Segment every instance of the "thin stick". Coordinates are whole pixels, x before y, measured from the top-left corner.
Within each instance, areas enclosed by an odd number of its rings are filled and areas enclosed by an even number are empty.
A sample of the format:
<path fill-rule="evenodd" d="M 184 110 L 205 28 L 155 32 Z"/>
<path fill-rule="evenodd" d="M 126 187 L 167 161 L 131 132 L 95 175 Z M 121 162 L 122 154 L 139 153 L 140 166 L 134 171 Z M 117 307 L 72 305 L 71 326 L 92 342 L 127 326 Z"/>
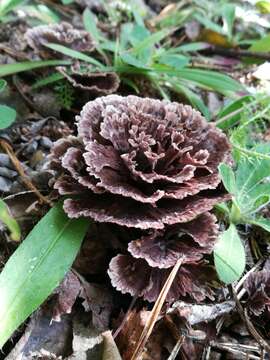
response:
<path fill-rule="evenodd" d="M 260 346 L 262 348 L 266 350 L 270 353 L 270 346 L 268 343 L 255 328 L 251 321 L 250 320 L 247 313 L 247 309 L 243 309 L 243 308 L 232 286 L 230 284 L 229 288 L 232 293 L 237 306 L 238 312 L 241 318 L 244 322 L 249 332 L 257 342 Z"/>
<path fill-rule="evenodd" d="M 22 180 L 28 189 L 34 192 L 42 203 L 47 203 L 45 204 L 51 205 L 50 201 L 39 192 L 39 191 L 34 185 L 28 178 L 25 173 L 23 167 L 17 157 L 10 144 L 3 139 L 0 139 L 0 144 L 1 146 L 9 156 L 13 164 L 20 176 L 21 176 Z"/>
<path fill-rule="evenodd" d="M 231 49 L 219 47 L 211 47 L 204 50 L 204 53 L 210 54 L 214 54 L 231 57 L 237 58 L 246 57 L 251 57 L 259 59 L 268 60 L 270 60 L 270 56 L 269 52 L 255 52 L 247 50 L 239 49 Z"/>
<path fill-rule="evenodd" d="M 134 306 L 135 303 L 137 299 L 137 296 L 134 296 L 125 315 L 120 325 L 116 330 L 113 335 L 113 339 L 115 339 L 123 328 L 131 311 Z"/>
<path fill-rule="evenodd" d="M 175 360 L 175 359 L 177 356 L 180 350 L 182 345 L 183 345 L 184 339 L 186 337 L 182 336 L 181 336 L 174 347 L 168 359 L 166 360 Z"/>
<path fill-rule="evenodd" d="M 142 352 L 147 341 L 151 334 L 162 307 L 165 301 L 167 295 L 169 291 L 175 277 L 180 267 L 182 261 L 180 258 L 173 268 L 164 285 L 158 297 L 156 302 L 146 323 L 139 340 L 135 350 L 132 356 L 131 360 L 139 360 Z"/>

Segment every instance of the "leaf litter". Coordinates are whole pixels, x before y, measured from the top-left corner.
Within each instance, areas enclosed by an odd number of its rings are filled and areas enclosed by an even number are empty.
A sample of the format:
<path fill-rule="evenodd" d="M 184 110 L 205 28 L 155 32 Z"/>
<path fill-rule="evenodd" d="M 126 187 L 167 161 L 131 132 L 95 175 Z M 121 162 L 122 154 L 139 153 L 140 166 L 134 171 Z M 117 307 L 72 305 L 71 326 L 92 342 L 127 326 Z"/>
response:
<path fill-rule="evenodd" d="M 0 85 L 0 119 L 1 123 L 0 186 L 5 213 L 1 218 L 1 281 L 7 292 L 13 285 L 16 265 L 34 272 L 36 282 L 17 293 L 36 305 L 26 310 L 20 303 L 15 310 L 23 313 L 19 322 L 7 317 L 11 325 L 2 324 L 3 347 L 0 359 L 161 359 L 267 359 L 269 348 L 269 194 L 269 78 L 262 73 L 267 66 L 269 14 L 266 5 L 234 1 L 227 4 L 218 0 L 214 10 L 210 1 L 169 4 L 159 0 L 127 2 L 77 1 L 61 1 L 54 5 L 9 0 L 0 6 L 0 74 L 4 81 Z M 90 221 L 80 248 L 69 250 L 74 265 L 64 268 L 65 249 L 70 245 L 64 238 L 63 253 L 39 275 L 34 263 L 44 257 L 43 243 L 33 242 L 20 259 L 21 248 L 15 241 L 20 236 L 25 247 L 29 232 L 40 223 L 53 204 L 64 195 L 64 210 L 69 218 Z M 52 270 L 57 263 L 61 272 L 48 293 L 40 297 L 38 289 L 54 278 Z M 53 217 L 46 230 L 49 236 L 55 223 Z M 34 235 L 42 242 L 45 231 Z M 40 252 L 28 259 L 36 247 L 40 247 Z M 8 273 L 9 265 L 13 261 L 14 269 Z"/>

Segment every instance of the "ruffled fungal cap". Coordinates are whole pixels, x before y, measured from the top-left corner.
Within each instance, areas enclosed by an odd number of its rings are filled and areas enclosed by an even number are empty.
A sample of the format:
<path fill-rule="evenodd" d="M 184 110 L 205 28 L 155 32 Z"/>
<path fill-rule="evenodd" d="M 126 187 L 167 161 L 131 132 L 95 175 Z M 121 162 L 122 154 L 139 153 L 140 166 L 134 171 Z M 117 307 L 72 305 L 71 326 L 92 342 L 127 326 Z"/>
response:
<path fill-rule="evenodd" d="M 29 46 L 31 47 L 38 53 L 45 57 L 48 55 L 52 54 L 55 56 L 63 56 L 46 47 L 46 43 L 54 43 L 58 44 L 63 45 L 77 51 L 86 52 L 92 51 L 94 48 L 94 44 L 92 39 L 90 35 L 87 31 L 75 29 L 73 26 L 65 22 L 63 22 L 58 24 L 44 25 L 37 26 L 29 30 L 25 33 L 25 37 Z"/>
<path fill-rule="evenodd" d="M 145 260 L 135 258 L 129 255 L 118 255 L 112 259 L 108 272 L 113 286 L 123 293 L 128 293 L 134 296 L 140 296 L 150 302 L 156 301 L 164 284 L 169 276 L 171 269 L 162 269 L 150 267 Z M 213 292 L 208 284 L 213 278 L 214 270 L 208 265 L 201 263 L 192 263 L 181 266 L 177 274 L 166 298 L 167 302 L 172 302 L 182 298 L 191 298 L 199 302 L 205 300 L 206 298 L 213 299 Z"/>
<path fill-rule="evenodd" d="M 128 246 L 128 251 L 136 258 L 143 258 L 152 267 L 165 268 L 169 268 L 175 265 L 177 261 L 181 259 L 182 264 L 195 262 L 201 259 L 204 254 L 210 254 L 212 251 L 217 237 L 218 231 L 217 227 L 215 223 L 216 219 L 213 215 L 206 213 L 201 215 L 191 222 L 185 223 L 181 223 L 169 226 L 163 229 L 153 230 L 149 231 L 148 234 L 136 240 L 131 241 Z"/>
<path fill-rule="evenodd" d="M 269 317 L 270 309 L 270 260 L 267 260 L 262 270 L 257 272 L 251 273 L 245 281 L 243 286 L 246 290 L 248 294 L 248 298 L 247 307 L 249 311 L 252 315 L 261 317 L 261 316 L 265 310 L 268 314 L 267 315 L 267 322 Z"/>
<path fill-rule="evenodd" d="M 218 231 L 215 217 L 209 213 L 205 213 L 190 222 L 173 225 L 161 230 L 150 230 L 148 234 L 136 240 L 131 241 L 128 246 L 128 250 L 132 256 L 128 255 L 119 255 L 112 259 L 108 272 L 112 282 L 113 286 L 123 293 L 129 293 L 132 295 L 143 296 L 145 300 L 151 301 L 155 301 L 159 294 L 172 268 L 178 260 L 181 260 L 181 268 L 167 297 L 167 301 L 171 302 L 176 300 L 180 297 L 190 297 L 198 301 L 203 301 L 206 297 L 211 298 L 212 292 L 206 282 L 210 273 L 209 281 L 213 277 L 213 273 L 208 266 L 200 261 L 204 255 L 212 252 L 217 236 Z"/>
<path fill-rule="evenodd" d="M 54 186 L 64 195 L 72 193 L 65 190 L 67 177 L 70 181 L 76 194 L 82 194 L 78 199 L 66 199 L 64 209 L 70 217 L 90 217 L 99 222 L 109 222 L 124 226 L 145 229 L 163 229 L 166 224 L 170 225 L 189 221 L 209 210 L 217 203 L 224 200 L 224 194 L 217 188 L 220 182 L 217 165 L 229 155 L 229 144 L 224 134 L 206 121 L 198 112 L 186 105 L 132 96 L 125 97 L 110 95 L 87 103 L 77 118 L 79 137 L 74 144 L 74 139 L 68 144 L 68 140 L 56 142 L 52 157 L 57 159 L 65 171 L 65 177 L 58 180 Z"/>
<path fill-rule="evenodd" d="M 89 93 L 93 95 L 108 95 L 114 93 L 119 88 L 120 80 L 117 74 L 112 72 L 90 72 L 91 69 L 84 71 L 77 67 L 71 67 L 71 72 L 67 72 L 64 67 L 58 67 L 58 69 L 72 85 L 72 86 L 81 90 L 87 91 Z"/>
<path fill-rule="evenodd" d="M 99 98 L 86 104 L 77 118 L 78 132 L 79 136 L 56 141 L 51 157 L 51 167 L 62 174 L 55 183 L 55 188 L 63 195 L 77 195 L 64 201 L 64 208 L 69 217 L 74 218 L 83 216 L 91 218 L 98 222 L 105 222 L 129 229 L 130 235 L 128 247 L 129 254 L 115 256 L 110 263 L 109 274 L 113 285 L 122 292 L 144 297 L 147 301 L 155 301 L 174 264 L 181 258 L 182 264 L 167 298 L 168 301 L 190 296 L 197 301 L 212 297 L 212 292 L 206 281 L 213 277 L 214 271 L 203 261 L 203 256 L 212 252 L 217 235 L 216 217 L 207 212 L 217 203 L 225 200 L 228 196 L 223 193 L 219 185 L 218 164 L 229 159 L 230 147 L 224 134 L 206 121 L 200 114 L 189 106 L 170 102 L 132 96 L 124 97 L 112 95 Z M 140 234 L 134 237 L 134 233 Z"/>

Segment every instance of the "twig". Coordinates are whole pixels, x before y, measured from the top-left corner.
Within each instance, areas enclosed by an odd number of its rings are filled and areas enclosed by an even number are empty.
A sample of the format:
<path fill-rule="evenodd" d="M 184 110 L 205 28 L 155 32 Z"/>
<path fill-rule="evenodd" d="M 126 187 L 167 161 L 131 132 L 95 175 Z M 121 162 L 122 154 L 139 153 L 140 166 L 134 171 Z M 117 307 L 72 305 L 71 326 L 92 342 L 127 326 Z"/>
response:
<path fill-rule="evenodd" d="M 232 354 L 239 355 L 243 356 L 240 358 L 244 358 L 245 355 L 246 357 L 246 359 L 261 360 L 261 358 L 260 357 L 249 353 L 249 351 L 259 352 L 259 349 L 249 347 L 249 348 L 245 346 L 240 344 L 228 343 L 218 343 L 213 341 L 212 343 L 211 341 L 211 347 L 221 350 L 226 351 Z M 248 350 L 248 354 L 247 352 Z"/>
<path fill-rule="evenodd" d="M 120 325 L 114 333 L 113 335 L 113 339 L 115 339 L 123 328 L 123 326 L 124 326 L 131 311 L 134 306 L 135 303 L 137 299 L 137 296 L 134 296 L 125 315 Z"/>
<path fill-rule="evenodd" d="M 12 78 L 13 83 L 20 95 L 31 109 L 32 110 L 33 110 L 40 115 L 41 115 L 37 109 L 36 109 L 34 104 L 26 94 L 26 93 L 25 89 L 23 89 L 18 77 L 19 76 L 13 75 Z"/>
<path fill-rule="evenodd" d="M 230 289 L 232 293 L 235 300 L 238 311 L 240 316 L 246 325 L 247 328 L 250 333 L 260 346 L 261 347 L 268 351 L 269 354 L 270 352 L 270 346 L 267 342 L 259 333 L 255 328 L 249 318 L 247 313 L 247 309 L 243 309 L 243 308 L 232 286 L 230 286 Z"/>
<path fill-rule="evenodd" d="M 185 337 L 183 336 L 181 336 L 174 347 L 168 359 L 166 360 L 175 360 L 176 356 L 177 357 L 179 350 L 180 350 L 183 343 Z"/>
<path fill-rule="evenodd" d="M 17 157 L 11 146 L 6 140 L 2 139 L 0 139 L 0 145 L 9 156 L 11 161 L 19 174 L 21 176 L 22 180 L 28 189 L 34 192 L 41 202 L 47 204 L 51 206 L 51 202 L 39 192 L 39 191 L 35 186 L 28 178 L 25 173 L 23 167 Z"/>
<path fill-rule="evenodd" d="M 235 292 L 238 293 L 238 292 L 247 278 L 248 278 L 250 274 L 259 269 L 262 264 L 263 263 L 265 259 L 261 259 L 243 276 L 234 288 Z M 238 298 L 239 300 L 239 297 Z"/>
<path fill-rule="evenodd" d="M 147 341 L 151 334 L 158 316 L 165 301 L 167 295 L 169 291 L 175 277 L 180 267 L 182 260 L 180 259 L 175 265 L 167 279 L 158 297 L 156 302 L 146 323 L 137 345 L 135 350 L 132 356 L 131 360 L 139 360 L 141 356 L 141 354 Z"/>
<path fill-rule="evenodd" d="M 19 52 L 14 50 L 7 46 L 3 44 L 0 44 L 0 51 L 2 51 L 6 53 L 8 55 L 12 57 L 21 61 L 24 61 L 29 60 L 27 56 L 22 52 Z"/>
<path fill-rule="evenodd" d="M 270 60 L 270 56 L 269 52 L 255 52 L 247 50 L 240 49 L 226 48 L 225 48 L 213 46 L 212 47 L 205 49 L 204 48 L 204 53 L 211 54 L 215 54 L 223 56 L 233 57 L 236 58 L 247 57 L 251 57 L 264 60 Z"/>

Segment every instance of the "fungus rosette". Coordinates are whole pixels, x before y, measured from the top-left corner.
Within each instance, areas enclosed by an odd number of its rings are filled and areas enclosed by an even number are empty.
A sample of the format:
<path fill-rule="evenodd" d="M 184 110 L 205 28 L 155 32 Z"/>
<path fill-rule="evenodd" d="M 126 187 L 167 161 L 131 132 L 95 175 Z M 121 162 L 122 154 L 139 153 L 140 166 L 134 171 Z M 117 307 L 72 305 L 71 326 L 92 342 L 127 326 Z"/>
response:
<path fill-rule="evenodd" d="M 29 46 L 35 50 L 38 53 L 44 57 L 48 57 L 53 56 L 62 57 L 62 55 L 45 46 L 49 43 L 53 43 L 66 46 L 74 50 L 84 52 L 88 52 L 94 50 L 94 43 L 90 35 L 87 31 L 76 29 L 70 24 L 66 22 L 62 22 L 58 24 L 40 25 L 27 30 L 25 34 L 25 37 Z"/>
<path fill-rule="evenodd" d="M 194 277 L 200 267 L 205 267 L 202 257 L 212 251 L 216 237 L 217 230 L 214 217 L 207 212 L 214 206 L 226 198 L 219 185 L 218 164 L 228 158 L 230 148 L 226 136 L 203 118 L 200 113 L 188 106 L 172 102 L 132 96 L 124 97 L 112 95 L 99 98 L 86 104 L 77 118 L 78 137 L 72 137 L 56 142 L 51 157 L 52 166 L 58 171 L 62 169 L 62 174 L 55 183 L 55 187 L 61 195 L 77 195 L 65 200 L 64 209 L 70 218 L 89 217 L 98 222 L 114 223 L 141 232 L 141 237 L 129 243 L 128 247 L 129 255 L 119 255 L 111 261 L 109 272 L 113 285 L 123 292 L 138 293 L 150 301 L 154 299 L 172 266 L 181 258 L 184 265 L 180 268 L 179 273 L 186 281 L 186 287 L 172 288 L 168 296 L 172 298 L 191 292 L 195 295 L 201 276 Z M 137 267 L 144 269 L 145 275 L 139 280 L 144 284 L 136 287 L 134 278 Z M 205 296 L 211 296 L 210 290 L 205 291 Z M 155 282 L 157 289 L 149 291 Z M 134 276 L 128 270 L 135 269 Z M 200 300 L 201 296 L 193 296 Z"/>

